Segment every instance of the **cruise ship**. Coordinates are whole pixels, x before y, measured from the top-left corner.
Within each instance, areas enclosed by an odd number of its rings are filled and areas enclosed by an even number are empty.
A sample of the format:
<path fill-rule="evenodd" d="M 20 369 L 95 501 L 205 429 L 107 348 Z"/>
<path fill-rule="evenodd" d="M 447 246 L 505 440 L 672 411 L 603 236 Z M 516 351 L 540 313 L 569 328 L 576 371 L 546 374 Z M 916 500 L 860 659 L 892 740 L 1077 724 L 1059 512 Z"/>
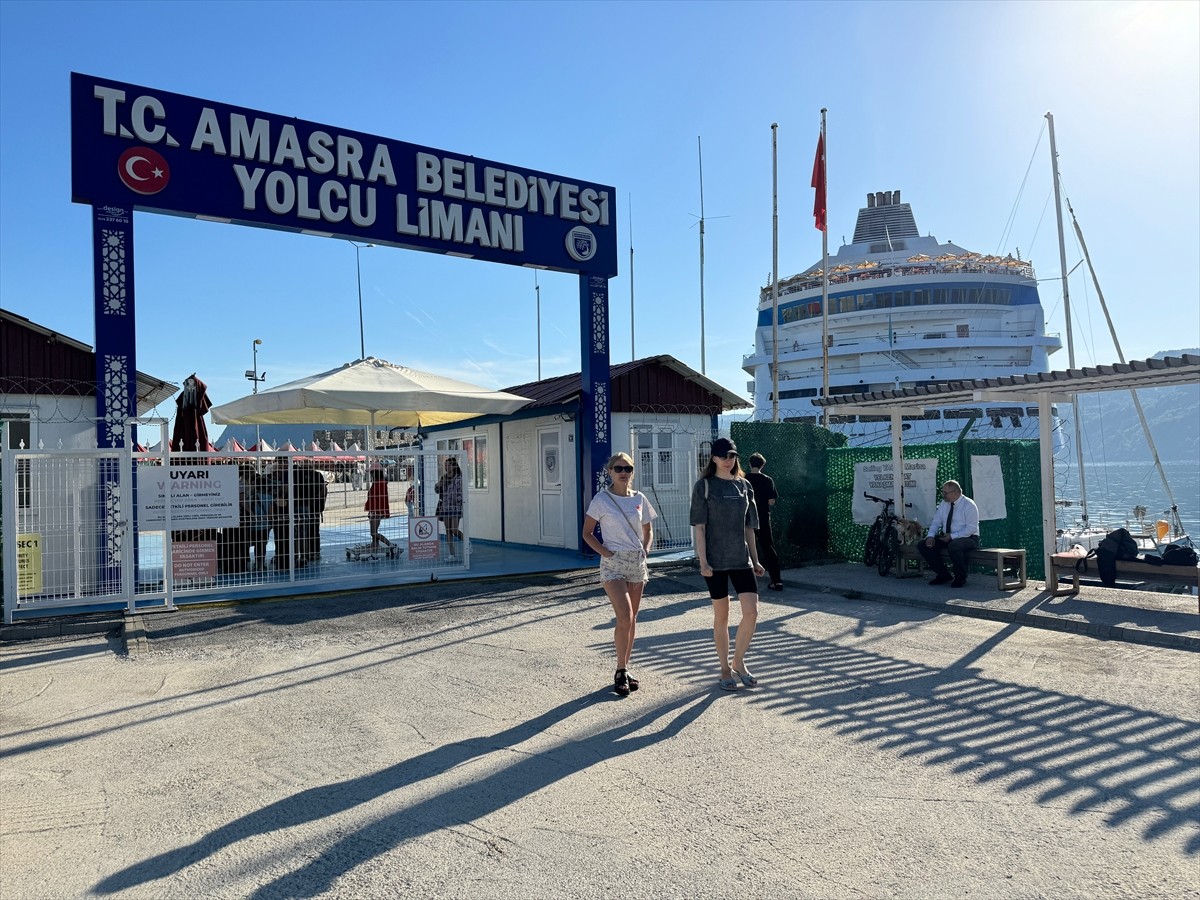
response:
<path fill-rule="evenodd" d="M 853 240 L 828 258 L 829 395 L 900 389 L 947 382 L 1049 371 L 1048 356 L 1062 347 L 1060 337 L 1045 333 L 1045 317 L 1032 264 L 1017 257 L 984 255 L 919 233 L 912 210 L 896 190 L 867 194 L 866 206 L 859 210 Z M 820 260 L 810 269 L 778 283 L 778 409 L 780 422 L 820 423 L 821 411 L 811 401 L 822 394 L 822 270 Z M 922 443 L 953 440 L 959 437 L 1039 439 L 1037 406 L 982 405 L 928 410 L 922 417 L 904 417 L 904 441 Z M 771 366 L 773 361 L 772 292 L 770 284 L 760 291 L 754 352 L 742 359 L 755 402 L 754 419 L 770 421 L 773 415 Z M 829 427 L 847 435 L 851 446 L 885 445 L 891 441 L 889 419 L 880 415 L 830 415 Z M 1060 431 L 1057 416 L 1054 431 L 1057 444 Z"/>

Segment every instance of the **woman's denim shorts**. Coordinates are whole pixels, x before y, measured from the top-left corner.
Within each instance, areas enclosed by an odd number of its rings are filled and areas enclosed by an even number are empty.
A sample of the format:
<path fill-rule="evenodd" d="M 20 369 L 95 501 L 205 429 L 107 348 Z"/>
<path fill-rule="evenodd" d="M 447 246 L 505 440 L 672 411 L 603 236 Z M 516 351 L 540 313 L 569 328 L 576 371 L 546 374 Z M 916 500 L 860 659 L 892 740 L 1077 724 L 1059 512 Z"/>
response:
<path fill-rule="evenodd" d="M 600 567 L 600 579 L 602 583 L 610 581 L 620 581 L 638 583 L 643 583 L 649 581 L 649 573 L 645 553 L 639 549 L 632 551 L 615 551 L 611 558 L 601 558 Z"/>

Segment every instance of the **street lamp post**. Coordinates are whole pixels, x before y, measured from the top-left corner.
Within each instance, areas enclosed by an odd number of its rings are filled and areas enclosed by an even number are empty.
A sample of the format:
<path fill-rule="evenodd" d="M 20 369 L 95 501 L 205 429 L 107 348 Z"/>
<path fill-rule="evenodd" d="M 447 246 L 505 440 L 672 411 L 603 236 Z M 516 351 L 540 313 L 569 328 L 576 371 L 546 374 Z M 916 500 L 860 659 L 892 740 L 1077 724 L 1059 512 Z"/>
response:
<path fill-rule="evenodd" d="M 261 339 L 254 339 L 252 344 L 253 358 L 253 368 L 245 373 L 247 379 L 253 382 L 252 394 L 257 394 L 257 389 L 259 381 L 265 381 L 265 371 L 259 376 L 257 368 L 257 347 L 263 343 Z"/>
<path fill-rule="evenodd" d="M 370 243 L 360 244 L 353 241 L 348 242 L 356 249 L 356 268 L 358 295 L 358 308 L 360 328 L 360 359 L 365 358 L 365 339 L 363 317 L 361 282 L 360 250 L 375 247 Z"/>
<path fill-rule="evenodd" d="M 265 381 L 266 377 L 265 371 L 260 374 L 257 368 L 257 347 L 263 343 L 261 339 L 254 339 L 252 344 L 253 360 L 253 369 L 245 371 L 245 377 L 253 382 L 252 393 L 256 395 L 259 382 Z M 261 445 L 260 427 L 256 425 L 256 446 Z"/>

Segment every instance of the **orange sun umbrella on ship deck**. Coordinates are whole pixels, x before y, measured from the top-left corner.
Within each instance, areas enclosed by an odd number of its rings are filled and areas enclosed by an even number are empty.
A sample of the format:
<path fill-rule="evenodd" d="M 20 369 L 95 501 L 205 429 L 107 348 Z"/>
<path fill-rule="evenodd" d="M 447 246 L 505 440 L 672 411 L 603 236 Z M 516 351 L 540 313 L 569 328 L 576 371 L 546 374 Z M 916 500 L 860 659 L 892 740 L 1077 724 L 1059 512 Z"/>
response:
<path fill-rule="evenodd" d="M 853 267 L 847 264 L 843 263 L 835 266 L 831 269 L 831 272 L 837 273 L 851 270 Z"/>
<path fill-rule="evenodd" d="M 958 259 L 957 255 L 946 253 L 934 258 L 934 261 L 941 262 L 945 262 L 954 261 Z"/>
<path fill-rule="evenodd" d="M 879 265 L 877 262 L 870 260 L 865 260 L 861 262 L 854 267 L 856 269 L 868 269 L 876 267 Z"/>
<path fill-rule="evenodd" d="M 912 257 L 908 258 L 907 262 L 915 263 L 931 261 L 932 259 L 929 255 L 923 254 L 918 254 Z"/>

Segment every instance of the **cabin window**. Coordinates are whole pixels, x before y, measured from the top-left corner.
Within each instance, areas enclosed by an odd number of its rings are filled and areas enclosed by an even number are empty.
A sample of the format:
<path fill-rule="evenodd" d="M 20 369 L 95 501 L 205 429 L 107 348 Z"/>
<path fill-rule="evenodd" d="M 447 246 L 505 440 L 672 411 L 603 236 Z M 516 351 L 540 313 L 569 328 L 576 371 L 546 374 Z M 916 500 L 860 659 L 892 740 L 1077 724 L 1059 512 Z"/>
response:
<path fill-rule="evenodd" d="M 28 414 L 0 412 L 0 432 L 3 436 L 4 446 L 9 450 L 23 450 L 27 451 L 32 449 L 30 418 Z M 17 494 L 18 508 L 27 509 L 31 507 L 31 472 L 29 459 L 20 459 L 16 461 Z"/>
<path fill-rule="evenodd" d="M 487 438 L 483 434 L 461 439 L 439 439 L 436 443 L 437 451 L 460 450 L 465 451 L 465 462 L 463 474 L 463 481 L 466 489 L 476 491 L 486 491 L 488 487 L 488 463 Z"/>
<path fill-rule="evenodd" d="M 678 480 L 674 449 L 674 433 L 669 431 L 660 431 L 642 430 L 645 426 L 640 427 L 635 424 L 636 434 L 638 477 L 638 484 L 645 487 L 675 487 Z"/>

